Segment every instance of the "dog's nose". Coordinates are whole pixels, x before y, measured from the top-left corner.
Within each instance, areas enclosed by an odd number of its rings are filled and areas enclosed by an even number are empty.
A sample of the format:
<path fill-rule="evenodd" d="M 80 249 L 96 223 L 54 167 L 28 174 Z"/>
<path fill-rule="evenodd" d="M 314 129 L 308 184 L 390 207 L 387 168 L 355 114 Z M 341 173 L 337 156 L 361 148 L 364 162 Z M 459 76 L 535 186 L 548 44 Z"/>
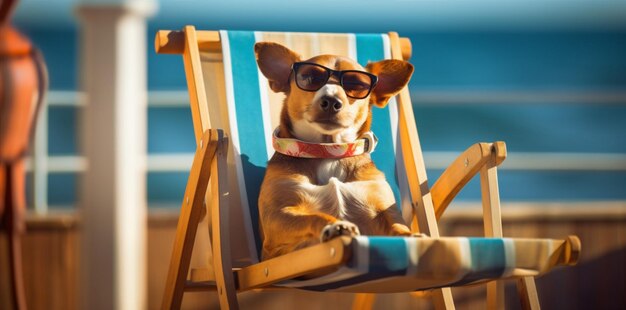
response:
<path fill-rule="evenodd" d="M 338 99 L 334 97 L 330 96 L 325 96 L 321 98 L 320 106 L 322 109 L 324 111 L 339 112 L 343 106 L 341 101 Z"/>

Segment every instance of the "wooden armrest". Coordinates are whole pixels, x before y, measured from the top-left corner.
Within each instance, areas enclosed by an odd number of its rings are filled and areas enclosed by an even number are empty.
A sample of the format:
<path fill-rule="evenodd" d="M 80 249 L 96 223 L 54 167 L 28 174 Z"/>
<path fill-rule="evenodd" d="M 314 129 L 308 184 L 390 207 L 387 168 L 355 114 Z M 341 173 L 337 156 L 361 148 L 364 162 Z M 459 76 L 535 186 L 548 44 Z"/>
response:
<path fill-rule="evenodd" d="M 574 235 L 569 235 L 565 241 L 565 253 L 562 261 L 562 265 L 573 266 L 577 264 L 580 256 L 581 248 L 581 242 L 578 237 Z"/>
<path fill-rule="evenodd" d="M 255 264 L 246 267 L 236 271 L 237 282 L 239 291 L 244 291 L 270 285 L 284 280 L 291 279 L 304 275 L 309 275 L 319 272 L 323 272 L 338 267 L 347 261 L 352 253 L 350 245 L 353 238 L 345 237 L 341 237 L 280 256 Z"/>
<path fill-rule="evenodd" d="M 496 166 L 500 165 L 506 158 L 506 145 L 501 140 L 493 143 L 477 143 L 471 146 L 458 157 L 455 160 L 442 174 L 432 187 L 431 194 L 437 220 L 439 220 L 448 206 L 460 191 L 480 170 L 484 165 L 489 164 Z"/>

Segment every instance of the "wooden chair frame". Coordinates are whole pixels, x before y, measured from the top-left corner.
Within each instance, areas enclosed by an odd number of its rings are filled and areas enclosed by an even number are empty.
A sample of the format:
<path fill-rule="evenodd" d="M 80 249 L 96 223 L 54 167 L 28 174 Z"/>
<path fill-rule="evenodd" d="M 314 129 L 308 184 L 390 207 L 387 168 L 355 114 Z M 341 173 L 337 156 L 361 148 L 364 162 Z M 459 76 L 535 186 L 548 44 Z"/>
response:
<path fill-rule="evenodd" d="M 275 283 L 307 274 L 331 270 L 344 264 L 351 256 L 350 238 L 342 237 L 239 269 L 232 269 L 229 242 L 227 237 L 228 207 L 228 195 L 225 165 L 228 139 L 221 130 L 211 128 L 207 111 L 199 111 L 206 100 L 200 62 L 199 51 L 221 52 L 219 31 L 196 31 L 193 26 L 187 26 L 181 31 L 160 31 L 156 34 L 155 47 L 158 54 L 182 54 L 188 85 L 195 133 L 198 145 L 187 184 L 176 233 L 175 241 L 162 305 L 162 309 L 180 309 L 184 291 L 217 290 L 221 309 L 238 309 L 236 293 L 249 290 L 270 287 Z M 404 161 L 408 177 L 414 215 L 414 230 L 435 237 L 439 237 L 437 222 L 455 196 L 475 175 L 480 174 L 483 208 L 485 237 L 502 237 L 502 228 L 497 176 L 497 167 L 506 159 L 506 148 L 504 142 L 474 144 L 459 156 L 444 172 L 430 189 L 428 185 L 425 168 L 408 90 L 404 89 L 398 96 L 400 136 Z M 187 278 L 196 231 L 205 208 L 205 195 L 209 185 L 213 194 L 207 197 L 208 211 L 211 216 L 210 230 L 214 271 L 192 269 L 190 282 Z M 539 303 L 533 277 L 525 277 L 517 281 L 524 309 L 539 309 Z M 393 59 L 409 59 L 411 54 L 411 42 L 393 32 L 389 34 Z M 502 281 L 492 281 L 487 284 L 487 302 L 490 309 L 500 309 L 504 307 L 504 293 Z M 450 288 L 433 290 L 433 300 L 436 308 L 455 309 Z M 576 237 L 570 237 L 566 242 L 566 256 L 559 258 L 568 263 L 576 262 L 581 245 Z M 374 299 L 372 294 L 357 294 L 354 305 L 355 309 L 371 308 Z M 299 264 L 289 264 L 296 260 Z"/>

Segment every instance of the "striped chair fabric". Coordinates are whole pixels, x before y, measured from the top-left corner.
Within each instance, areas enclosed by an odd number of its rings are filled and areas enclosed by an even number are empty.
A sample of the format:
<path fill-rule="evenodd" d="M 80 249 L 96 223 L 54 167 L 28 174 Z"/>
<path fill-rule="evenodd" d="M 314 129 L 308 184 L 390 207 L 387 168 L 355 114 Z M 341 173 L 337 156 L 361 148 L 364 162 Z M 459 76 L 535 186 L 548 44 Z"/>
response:
<path fill-rule="evenodd" d="M 238 31 L 221 31 L 221 37 L 224 69 L 218 67 L 217 72 L 223 72 L 226 92 L 226 98 L 217 98 L 213 95 L 208 96 L 212 127 L 225 129 L 231 140 L 231 148 L 229 152 L 230 176 L 236 176 L 237 182 L 231 182 L 232 187 L 238 189 L 234 205 L 240 206 L 240 210 L 234 210 L 235 214 L 244 218 L 237 227 L 246 226 L 246 240 L 238 239 L 233 243 L 246 242 L 248 246 L 245 253 L 235 253 L 241 263 L 258 261 L 261 242 L 259 234 L 257 200 L 267 161 L 274 152 L 271 143 L 271 134 L 278 125 L 284 95 L 275 93 L 270 89 L 266 79 L 257 68 L 253 47 L 256 42 L 267 41 L 277 42 L 289 47 L 300 54 L 304 59 L 321 54 L 333 54 L 344 55 L 358 60 L 363 66 L 369 62 L 390 58 L 389 37 L 385 34 L 328 34 L 282 33 Z M 396 102 L 393 98 L 385 109 L 374 108 L 373 113 L 372 130 L 380 140 L 372 157 L 379 169 L 384 172 L 392 186 L 397 201 L 402 201 L 400 205 L 405 219 L 410 221 L 412 214 L 407 184 L 399 148 L 397 133 L 397 124 L 398 112 Z M 204 72 L 214 73 L 218 65 L 209 54 L 202 55 Z M 207 74 L 204 79 L 210 82 L 213 78 Z M 209 85 L 212 88 L 221 85 Z"/>
<path fill-rule="evenodd" d="M 320 54 L 340 54 L 356 59 L 364 67 L 368 62 L 391 58 L 388 34 L 327 34 L 220 31 L 223 59 L 216 59 L 214 54 L 200 52 L 206 88 L 226 88 L 226 97 L 207 91 L 211 127 L 225 129 L 231 140 L 228 158 L 231 218 L 230 228 L 234 267 L 258 262 L 262 242 L 259 234 L 257 200 L 267 161 L 272 156 L 271 133 L 278 123 L 284 95 L 273 93 L 269 88 L 267 81 L 257 68 L 253 47 L 256 42 L 271 41 L 280 43 L 299 53 L 304 59 Z M 471 238 L 412 238 L 360 236 L 351 240 L 352 257 L 345 266 L 328 275 L 310 280 L 292 280 L 283 282 L 279 285 L 322 291 L 328 290 L 351 291 L 381 291 L 385 286 L 379 284 L 391 281 L 389 291 L 403 291 L 456 285 L 509 276 L 535 275 L 545 271 L 558 262 L 553 257 L 559 255 L 563 242 L 543 239 L 527 240 Z M 398 106 L 394 98 L 384 109 L 373 108 L 372 130 L 379 137 L 379 143 L 372 157 L 378 168 L 385 173 L 392 187 L 405 221 L 410 222 L 412 215 L 408 186 L 401 153 L 398 131 Z"/>
<path fill-rule="evenodd" d="M 367 236 L 359 236 L 352 239 L 350 246 L 352 254 L 348 262 L 338 270 L 324 276 L 307 280 L 293 280 L 282 282 L 277 285 L 317 291 L 329 291 L 386 293 L 403 292 L 478 283 L 501 278 L 528 276 L 536 276 L 546 272 L 555 265 L 564 265 L 568 263 L 560 254 L 564 247 L 564 241 L 545 239 L 473 238 L 458 237 L 444 238 L 414 238 Z"/>

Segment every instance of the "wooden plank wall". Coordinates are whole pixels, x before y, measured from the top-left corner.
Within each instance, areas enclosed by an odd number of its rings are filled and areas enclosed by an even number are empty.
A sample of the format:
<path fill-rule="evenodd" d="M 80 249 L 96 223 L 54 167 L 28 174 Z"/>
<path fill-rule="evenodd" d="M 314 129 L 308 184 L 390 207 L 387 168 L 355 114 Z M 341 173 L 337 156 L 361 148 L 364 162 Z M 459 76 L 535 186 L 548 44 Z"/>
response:
<path fill-rule="evenodd" d="M 28 309 L 77 309 L 79 295 L 78 290 L 78 226 L 75 216 L 69 215 L 56 215 L 42 218 L 30 216 L 27 221 L 27 232 L 23 237 L 23 268 L 27 305 Z M 0 233 L 0 245 L 2 246 L 0 254 L 0 282 L 6 283 L 6 278 L 7 258 L 4 254 L 5 248 L 5 235 Z M 0 300 L 6 292 L 0 284 Z M 3 305 L 0 302 L 0 309 L 4 309 Z"/>
<path fill-rule="evenodd" d="M 504 216 L 504 235 L 514 237 L 535 237 L 562 238 L 569 234 L 576 234 L 581 238 L 583 250 L 579 265 L 572 268 L 560 268 L 537 280 L 537 285 L 542 305 L 546 309 L 626 308 L 626 302 L 626 250 L 626 217 L 624 211 L 590 216 L 549 216 L 538 214 L 527 216 Z M 75 217 L 70 215 L 52 216 L 42 218 L 31 217 L 28 221 L 28 232 L 24 238 L 25 282 L 29 309 L 76 309 L 79 295 L 78 280 L 78 251 L 79 225 Z M 161 214 L 152 213 L 149 220 L 148 247 L 148 309 L 155 309 L 159 307 L 176 224 L 176 215 L 171 213 Z M 328 293 L 324 294 L 291 290 L 274 290 L 239 294 L 242 309 L 260 309 L 297 308 L 301 310 L 327 308 L 348 308 L 352 301 L 352 294 Z M 475 214 L 469 213 L 444 216 L 441 228 L 442 233 L 447 236 L 464 235 L 481 236 L 482 224 Z M 379 297 L 376 302 L 376 309 L 418 307 L 428 309 L 430 304 L 425 299 L 412 297 L 407 294 L 386 294 Z M 453 290 L 458 309 L 471 309 L 484 308 L 484 287 L 478 286 Z M 218 309 L 218 302 L 214 293 L 189 293 L 184 296 L 183 309 Z M 519 309 L 515 288 L 512 282 L 507 284 L 507 309 Z M 0 267 L 7 263 L 0 258 Z M 0 275 L 6 274 L 0 268 Z"/>

